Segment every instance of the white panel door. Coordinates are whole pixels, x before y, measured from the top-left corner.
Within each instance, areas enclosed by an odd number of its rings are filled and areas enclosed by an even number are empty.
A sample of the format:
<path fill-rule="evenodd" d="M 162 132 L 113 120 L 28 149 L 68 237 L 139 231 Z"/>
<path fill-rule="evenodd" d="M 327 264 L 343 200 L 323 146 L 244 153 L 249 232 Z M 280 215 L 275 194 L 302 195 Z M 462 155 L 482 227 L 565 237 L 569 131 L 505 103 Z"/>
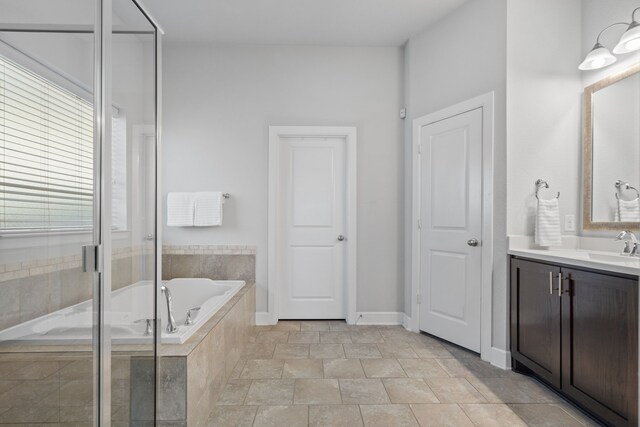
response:
<path fill-rule="evenodd" d="M 421 127 L 420 182 L 421 211 L 420 262 L 420 329 L 471 350 L 480 353 L 481 277 L 482 172 L 482 108 Z"/>
<path fill-rule="evenodd" d="M 309 137 L 305 138 L 281 137 L 280 141 L 279 208 L 278 229 L 281 233 L 278 237 L 279 282 L 278 309 L 280 319 L 344 319 L 346 315 L 345 259 L 346 179 L 346 138 L 327 138 Z"/>

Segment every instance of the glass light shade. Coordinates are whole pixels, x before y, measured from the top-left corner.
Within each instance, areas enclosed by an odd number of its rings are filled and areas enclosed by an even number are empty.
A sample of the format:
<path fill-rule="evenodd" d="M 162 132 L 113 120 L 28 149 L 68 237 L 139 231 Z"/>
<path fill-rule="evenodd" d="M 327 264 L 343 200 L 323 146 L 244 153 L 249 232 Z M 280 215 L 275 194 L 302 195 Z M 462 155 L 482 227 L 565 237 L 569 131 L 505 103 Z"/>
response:
<path fill-rule="evenodd" d="M 640 23 L 633 21 L 630 25 L 626 32 L 622 36 L 619 42 L 613 50 L 614 53 L 619 54 L 623 54 L 632 52 L 640 49 Z"/>
<path fill-rule="evenodd" d="M 611 54 L 609 50 L 600 44 L 598 42 L 594 47 L 589 53 L 579 67 L 580 70 L 593 70 L 603 68 L 616 62 L 617 58 Z"/>

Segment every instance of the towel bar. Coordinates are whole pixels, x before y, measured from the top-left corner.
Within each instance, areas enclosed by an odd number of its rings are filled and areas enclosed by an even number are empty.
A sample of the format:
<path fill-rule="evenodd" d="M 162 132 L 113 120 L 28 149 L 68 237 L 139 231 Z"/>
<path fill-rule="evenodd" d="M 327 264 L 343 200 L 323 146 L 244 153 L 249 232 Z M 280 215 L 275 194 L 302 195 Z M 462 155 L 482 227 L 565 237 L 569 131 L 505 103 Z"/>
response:
<path fill-rule="evenodd" d="M 549 183 L 548 185 L 547 181 L 541 179 L 537 179 L 535 183 L 536 187 L 536 191 L 535 195 L 536 199 L 540 200 L 538 193 L 541 188 L 549 188 Z M 560 196 L 560 192 L 557 192 L 557 197 L 555 198 L 559 198 Z"/>

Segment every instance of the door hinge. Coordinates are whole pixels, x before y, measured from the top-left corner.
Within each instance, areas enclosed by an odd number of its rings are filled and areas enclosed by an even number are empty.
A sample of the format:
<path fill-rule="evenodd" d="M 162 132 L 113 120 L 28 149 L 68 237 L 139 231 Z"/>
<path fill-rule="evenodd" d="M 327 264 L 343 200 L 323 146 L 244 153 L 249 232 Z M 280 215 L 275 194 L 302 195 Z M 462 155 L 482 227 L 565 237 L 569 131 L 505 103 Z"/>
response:
<path fill-rule="evenodd" d="M 418 145 L 418 154 L 421 154 L 422 150 L 422 145 L 421 141 Z"/>
<path fill-rule="evenodd" d="M 421 219 L 418 219 L 417 222 L 417 226 L 420 231 L 422 228 L 422 224 Z"/>
<path fill-rule="evenodd" d="M 420 305 L 421 303 L 421 294 L 417 294 L 416 299 L 417 304 Z"/>
<path fill-rule="evenodd" d="M 83 272 L 99 272 L 99 262 L 98 264 L 99 257 L 99 245 L 86 245 L 82 247 L 82 266 Z"/>

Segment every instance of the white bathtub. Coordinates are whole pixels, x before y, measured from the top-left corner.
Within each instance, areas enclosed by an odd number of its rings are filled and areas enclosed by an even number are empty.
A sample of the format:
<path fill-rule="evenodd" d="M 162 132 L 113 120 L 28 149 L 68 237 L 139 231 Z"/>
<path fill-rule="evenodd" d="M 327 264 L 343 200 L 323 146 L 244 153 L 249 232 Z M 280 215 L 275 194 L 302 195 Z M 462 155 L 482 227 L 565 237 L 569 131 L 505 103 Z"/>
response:
<path fill-rule="evenodd" d="M 167 334 L 167 307 L 165 297 L 158 292 L 159 303 L 158 308 L 162 328 L 161 343 L 166 344 L 182 344 L 194 334 L 197 329 L 209 319 L 244 286 L 245 281 L 217 281 L 201 278 L 181 278 L 163 282 L 172 294 L 174 316 L 178 329 L 175 333 Z M 92 300 L 84 302 L 0 331 L 0 343 L 11 341 L 23 344 L 39 344 L 71 345 L 90 344 L 92 340 Z M 153 282 L 143 281 L 112 292 L 111 328 L 112 344 L 138 344 L 151 343 L 151 337 L 144 335 L 146 322 L 134 323 L 139 319 L 153 318 L 151 303 L 153 296 Z M 200 310 L 192 312 L 192 325 L 185 325 L 187 310 L 200 306 Z"/>

